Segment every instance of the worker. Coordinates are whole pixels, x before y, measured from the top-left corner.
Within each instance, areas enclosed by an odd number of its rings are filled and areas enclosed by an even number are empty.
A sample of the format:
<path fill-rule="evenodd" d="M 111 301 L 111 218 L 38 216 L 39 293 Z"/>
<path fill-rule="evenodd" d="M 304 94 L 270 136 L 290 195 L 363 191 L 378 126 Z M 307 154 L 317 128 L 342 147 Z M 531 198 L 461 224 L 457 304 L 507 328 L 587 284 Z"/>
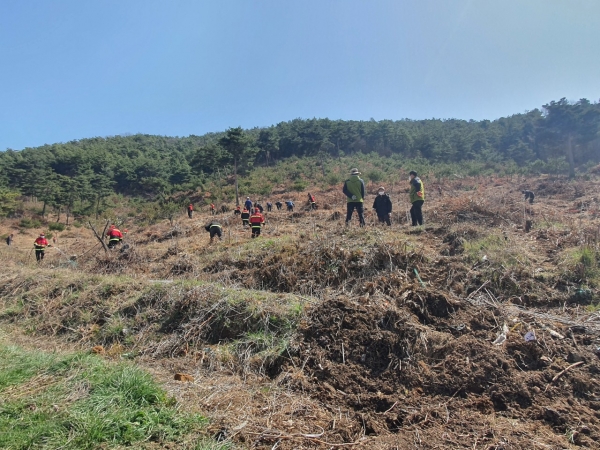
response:
<path fill-rule="evenodd" d="M 44 233 L 41 233 L 38 238 L 34 241 L 34 247 L 35 251 L 36 259 L 39 262 L 44 259 L 45 248 L 50 246 L 48 242 L 45 237 Z"/>
<path fill-rule="evenodd" d="M 373 204 L 373 208 L 377 215 L 379 223 L 386 223 L 389 227 L 391 225 L 392 202 L 389 196 L 385 191 L 384 187 L 380 187 L 378 190 L 378 194 Z"/>
<path fill-rule="evenodd" d="M 264 209 L 262 205 L 258 202 L 256 202 L 255 205 L 255 210 L 257 210 L 262 214 L 264 211 Z"/>
<path fill-rule="evenodd" d="M 345 181 L 343 188 L 343 192 L 347 198 L 347 207 L 346 224 L 348 227 L 355 208 L 359 217 L 359 222 L 361 227 L 365 226 L 364 211 L 363 202 L 364 204 L 365 190 L 364 181 L 359 177 L 360 173 L 357 168 L 353 168 L 350 173 L 350 178 Z"/>
<path fill-rule="evenodd" d="M 193 213 L 193 204 L 192 206 L 191 202 L 187 208 L 188 217 L 191 219 L 192 219 Z"/>
<path fill-rule="evenodd" d="M 266 204 L 267 208 L 267 211 L 270 212 L 272 211 L 272 207 L 273 205 L 269 200 Z"/>
<path fill-rule="evenodd" d="M 222 229 L 221 225 L 217 221 L 213 220 L 205 226 L 206 231 L 210 233 L 210 243 L 212 243 L 215 236 L 216 236 L 220 239 L 218 240 L 222 240 Z"/>
<path fill-rule="evenodd" d="M 277 201 L 275 204 L 277 208 L 277 210 L 281 210 L 283 205 L 284 204 L 280 201 Z"/>
<path fill-rule="evenodd" d="M 256 208 L 253 213 L 250 217 L 250 223 L 252 230 L 252 238 L 259 237 L 261 230 L 261 228 L 265 222 L 265 219 L 261 212 Z"/>
<path fill-rule="evenodd" d="M 210 205 L 210 209 L 211 215 L 215 215 L 216 213 L 215 206 L 212 202 Z"/>
<path fill-rule="evenodd" d="M 532 204 L 534 201 L 535 195 L 533 191 L 527 190 L 523 190 L 522 193 L 523 193 L 525 197 L 524 198 L 525 200 L 529 199 L 529 203 Z"/>
<path fill-rule="evenodd" d="M 424 202 L 425 198 L 424 184 L 420 179 L 416 171 L 409 171 L 409 178 L 410 187 L 409 196 L 412 206 L 410 212 L 412 222 L 412 226 L 423 225 L 422 206 Z"/>
<path fill-rule="evenodd" d="M 250 212 L 252 209 L 253 208 L 253 204 L 249 197 L 247 197 L 244 204 L 245 208 Z"/>
<path fill-rule="evenodd" d="M 119 231 L 113 223 L 110 228 L 107 236 L 108 236 L 109 240 L 108 244 L 108 248 L 111 249 L 115 248 L 122 241 L 123 237 L 123 235 L 120 230 Z"/>
<path fill-rule="evenodd" d="M 315 198 L 313 194 L 308 193 L 308 200 L 310 208 L 313 209 L 313 210 L 317 208 Z"/>
<path fill-rule="evenodd" d="M 293 212 L 295 206 L 293 201 L 291 200 L 289 200 L 285 202 L 287 207 L 287 211 L 289 212 Z"/>
<path fill-rule="evenodd" d="M 234 211 L 234 215 L 239 215 L 241 214 L 241 210 L 239 204 Z"/>
<path fill-rule="evenodd" d="M 14 236 L 15 235 L 11 233 L 6 239 L 6 244 L 9 246 L 11 246 L 13 241 Z"/>
<path fill-rule="evenodd" d="M 250 212 L 249 211 L 245 206 L 243 210 L 242 209 L 241 217 L 243 226 L 245 227 L 249 225 Z"/>

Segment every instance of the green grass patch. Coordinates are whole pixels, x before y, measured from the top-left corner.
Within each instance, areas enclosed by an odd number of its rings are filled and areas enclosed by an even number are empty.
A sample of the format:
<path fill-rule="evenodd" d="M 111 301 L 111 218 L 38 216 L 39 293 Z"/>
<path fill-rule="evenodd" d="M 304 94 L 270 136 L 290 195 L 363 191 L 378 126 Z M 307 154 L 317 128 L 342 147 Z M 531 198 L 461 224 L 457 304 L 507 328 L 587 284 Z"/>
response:
<path fill-rule="evenodd" d="M 580 282 L 589 284 L 591 286 L 596 286 L 600 285 L 600 252 L 591 246 L 582 246 L 577 248 L 568 250 L 565 267 L 565 273 L 569 274 L 571 279 Z"/>
<path fill-rule="evenodd" d="M 78 353 L 64 355 L 30 351 L 0 343 L 0 431 L 0 449 L 81 449 L 112 448 L 119 446 L 143 447 L 146 442 L 163 444 L 172 443 L 184 444 L 193 435 L 195 441 L 207 420 L 198 414 L 185 414 L 176 407 L 175 401 L 167 396 L 165 391 L 153 381 L 149 374 L 129 364 L 113 364 L 94 355 Z M 209 441 L 201 447 L 185 445 L 186 448 L 214 448 Z"/>
<path fill-rule="evenodd" d="M 48 229 L 51 231 L 57 231 L 61 232 L 65 230 L 66 229 L 66 225 L 61 223 L 53 222 L 52 222 L 48 224 Z"/>
<path fill-rule="evenodd" d="M 19 224 L 19 227 L 24 228 L 30 229 L 31 228 L 38 228 L 41 226 L 41 222 L 36 219 L 22 218 Z"/>

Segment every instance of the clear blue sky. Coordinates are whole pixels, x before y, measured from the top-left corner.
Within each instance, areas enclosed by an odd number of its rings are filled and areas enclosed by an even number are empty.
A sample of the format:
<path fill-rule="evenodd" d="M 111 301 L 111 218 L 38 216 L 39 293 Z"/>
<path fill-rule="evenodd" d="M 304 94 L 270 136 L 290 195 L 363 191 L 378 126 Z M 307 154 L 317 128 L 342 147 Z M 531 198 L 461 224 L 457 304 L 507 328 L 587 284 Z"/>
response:
<path fill-rule="evenodd" d="M 600 0 L 154 0 L 36 0 L 0 0 L 0 149 L 14 149 L 97 136 L 137 133 L 183 136 L 240 127 L 266 126 L 296 118 L 367 119 L 435 118 L 492 119 L 533 109 L 560 97 L 600 99 Z"/>

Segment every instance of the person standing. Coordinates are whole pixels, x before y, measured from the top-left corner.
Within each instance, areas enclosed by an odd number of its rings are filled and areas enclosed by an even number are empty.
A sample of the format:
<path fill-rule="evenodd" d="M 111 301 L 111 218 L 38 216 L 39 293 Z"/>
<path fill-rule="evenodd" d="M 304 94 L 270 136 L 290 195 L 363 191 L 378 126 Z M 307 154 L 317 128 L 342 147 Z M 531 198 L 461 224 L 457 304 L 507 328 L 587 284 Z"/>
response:
<path fill-rule="evenodd" d="M 191 202 L 187 208 L 188 217 L 191 219 L 192 219 L 193 213 L 193 204 L 192 206 Z"/>
<path fill-rule="evenodd" d="M 13 241 L 14 236 L 15 235 L 11 233 L 6 239 L 6 244 L 9 246 L 11 246 Z"/>
<path fill-rule="evenodd" d="M 234 211 L 234 215 L 239 215 L 241 214 L 241 210 L 239 204 Z"/>
<path fill-rule="evenodd" d="M 386 223 L 389 227 L 391 225 L 392 202 L 389 196 L 385 191 L 384 187 L 380 187 L 378 190 L 378 194 L 373 204 L 373 209 L 375 209 L 378 219 L 379 223 Z"/>
<path fill-rule="evenodd" d="M 269 200 L 266 204 L 267 208 L 267 211 L 270 212 L 272 211 L 272 207 L 273 205 Z"/>
<path fill-rule="evenodd" d="M 357 168 L 353 168 L 350 173 L 350 178 L 344 182 L 343 191 L 347 198 L 347 206 L 346 225 L 349 225 L 354 210 L 356 209 L 361 227 L 365 226 L 364 211 L 363 203 L 364 203 L 365 190 L 364 181 L 359 177 L 360 173 Z"/>
<path fill-rule="evenodd" d="M 245 206 L 244 209 L 243 208 L 240 218 L 241 216 L 243 226 L 245 227 L 249 225 L 250 212 L 249 211 Z"/>
<path fill-rule="evenodd" d="M 34 247 L 35 251 L 36 259 L 39 262 L 43 260 L 44 258 L 45 251 L 46 247 L 49 247 L 49 244 L 45 237 L 44 233 L 41 233 L 38 238 L 34 241 Z"/>
<path fill-rule="evenodd" d="M 216 213 L 216 211 L 214 203 L 211 203 L 210 205 L 210 209 L 211 215 L 215 215 Z"/>
<path fill-rule="evenodd" d="M 423 205 L 425 198 L 424 184 L 418 176 L 417 171 L 411 171 L 409 174 L 409 180 L 410 186 L 409 197 L 412 204 L 410 211 L 412 222 L 412 226 L 423 225 L 422 205 Z"/>
<path fill-rule="evenodd" d="M 252 210 L 253 206 L 253 204 L 249 197 L 247 197 L 244 204 L 245 207 L 248 211 L 249 212 Z"/>
<path fill-rule="evenodd" d="M 254 238 L 260 236 L 261 228 L 265 222 L 265 219 L 261 212 L 256 208 L 253 213 L 250 217 L 250 224 L 252 229 L 252 233 L 251 237 Z"/>
<path fill-rule="evenodd" d="M 222 228 L 219 222 L 213 220 L 205 226 L 205 230 L 210 233 L 210 243 L 212 243 L 215 236 L 217 236 L 221 241 L 222 239 Z"/>
<path fill-rule="evenodd" d="M 308 193 L 308 200 L 310 208 L 314 210 L 316 209 L 316 201 L 314 195 L 313 195 L 310 193 Z"/>

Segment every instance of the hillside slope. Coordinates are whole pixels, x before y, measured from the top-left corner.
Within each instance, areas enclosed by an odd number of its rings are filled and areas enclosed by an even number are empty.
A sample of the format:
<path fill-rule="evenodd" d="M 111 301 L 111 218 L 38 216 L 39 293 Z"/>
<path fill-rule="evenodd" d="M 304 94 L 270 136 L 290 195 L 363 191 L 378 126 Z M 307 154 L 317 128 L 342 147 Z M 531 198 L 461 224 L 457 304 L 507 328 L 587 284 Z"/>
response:
<path fill-rule="evenodd" d="M 406 226 L 407 195 L 402 188 L 392 192 L 395 220 L 391 228 L 376 225 L 370 215 L 365 228 L 343 226 L 344 201 L 338 189 L 316 191 L 318 211 L 269 212 L 262 237 L 253 240 L 231 213 L 218 216 L 224 227 L 223 241 L 209 245 L 203 226 L 212 216 L 200 211 L 192 220 L 179 216 L 172 228 L 167 221 L 148 227 L 137 227 L 134 216 L 125 220 L 127 250 L 104 254 L 89 229 L 75 227 L 58 234 L 57 246 L 39 266 L 28 253 L 37 229 L 16 235 L 14 248 L 2 247 L 0 258 L 4 267 L 0 281 L 0 320 L 7 329 L 90 349 L 101 344 L 110 358 L 129 358 L 152 371 L 188 411 L 198 411 L 211 418 L 210 434 L 242 448 L 497 448 L 593 448 L 600 439 L 600 316 L 597 311 L 600 276 L 600 181 L 569 182 L 561 178 L 533 178 L 525 181 L 536 193 L 535 204 L 524 203 L 519 189 L 525 180 L 467 178 L 428 186 L 424 228 Z M 185 384 L 172 379 L 175 372 L 191 374 L 196 381 Z M 18 222 L 3 221 L 0 233 L 8 233 Z M 298 206 L 306 199 L 306 192 L 293 194 Z M 528 332 L 535 332 L 535 340 L 525 341 Z"/>

